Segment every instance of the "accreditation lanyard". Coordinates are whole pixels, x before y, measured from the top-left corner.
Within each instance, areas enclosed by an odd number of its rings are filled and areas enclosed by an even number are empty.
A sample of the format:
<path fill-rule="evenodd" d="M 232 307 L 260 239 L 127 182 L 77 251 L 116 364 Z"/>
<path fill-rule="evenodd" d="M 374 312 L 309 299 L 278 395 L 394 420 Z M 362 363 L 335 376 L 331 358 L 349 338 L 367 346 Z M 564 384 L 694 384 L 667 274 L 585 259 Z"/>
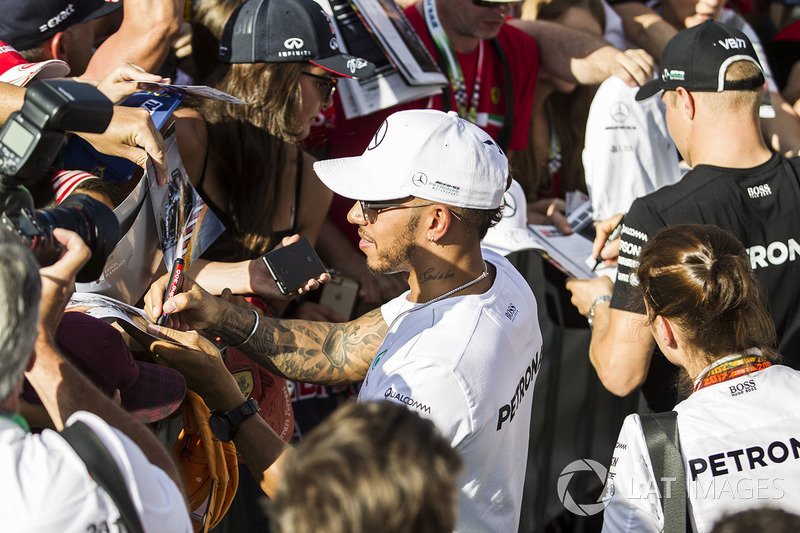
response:
<path fill-rule="evenodd" d="M 762 358 L 759 354 L 732 355 L 723 358 L 715 362 L 706 370 L 702 373 L 695 383 L 693 391 L 696 391 L 705 387 L 733 379 L 768 367 L 772 365 Z"/>
<path fill-rule="evenodd" d="M 450 41 L 439 20 L 434 0 L 424 0 L 423 8 L 426 24 L 440 57 L 444 59 L 448 73 L 448 77 L 455 97 L 458 115 L 472 123 L 477 123 L 477 115 L 484 58 L 484 39 L 479 40 L 478 53 L 478 65 L 471 100 L 467 101 L 466 83 L 460 66 L 451 47 Z"/>

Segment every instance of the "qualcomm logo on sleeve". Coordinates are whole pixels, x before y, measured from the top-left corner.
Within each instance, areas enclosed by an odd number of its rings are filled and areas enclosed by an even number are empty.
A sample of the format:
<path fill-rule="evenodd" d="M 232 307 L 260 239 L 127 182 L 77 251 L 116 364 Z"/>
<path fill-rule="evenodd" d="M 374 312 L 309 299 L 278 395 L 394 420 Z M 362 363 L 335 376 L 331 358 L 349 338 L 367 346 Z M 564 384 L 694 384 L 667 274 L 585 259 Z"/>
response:
<path fill-rule="evenodd" d="M 394 390 L 390 386 L 384 394 L 385 399 L 392 400 L 409 406 L 423 412 L 430 414 L 431 412 L 431 407 L 427 405 L 415 400 L 411 397 Z"/>

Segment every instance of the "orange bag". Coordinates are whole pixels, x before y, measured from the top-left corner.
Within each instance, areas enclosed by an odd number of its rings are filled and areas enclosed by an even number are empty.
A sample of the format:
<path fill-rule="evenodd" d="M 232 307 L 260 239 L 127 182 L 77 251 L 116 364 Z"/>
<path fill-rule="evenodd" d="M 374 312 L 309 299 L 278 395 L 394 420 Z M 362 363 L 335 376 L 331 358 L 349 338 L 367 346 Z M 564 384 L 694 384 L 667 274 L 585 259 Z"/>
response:
<path fill-rule="evenodd" d="M 183 472 L 192 521 L 195 533 L 207 532 L 218 524 L 229 508 L 238 488 L 238 463 L 235 445 L 231 442 L 221 442 L 213 436 L 209 424 L 210 411 L 200 397 L 191 391 L 187 391 L 185 400 L 182 405 L 183 428 L 174 446 L 179 465 Z"/>

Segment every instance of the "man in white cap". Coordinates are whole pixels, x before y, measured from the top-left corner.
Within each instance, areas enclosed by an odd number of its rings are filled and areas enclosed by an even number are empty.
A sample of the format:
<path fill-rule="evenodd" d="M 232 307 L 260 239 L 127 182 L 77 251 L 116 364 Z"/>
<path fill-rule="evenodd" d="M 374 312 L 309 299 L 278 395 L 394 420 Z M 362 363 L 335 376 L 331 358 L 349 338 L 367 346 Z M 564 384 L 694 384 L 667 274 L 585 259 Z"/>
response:
<path fill-rule="evenodd" d="M 359 227 L 360 245 L 371 271 L 407 274 L 410 290 L 381 307 L 345 324 L 266 319 L 209 294 L 196 285 L 166 302 L 162 310 L 171 314 L 172 325 L 203 329 L 235 346 L 262 365 L 291 379 L 332 385 L 363 381 L 359 401 L 387 400 L 404 405 L 431 419 L 462 457 L 466 469 L 459 478 L 460 496 L 458 531 L 515 531 L 518 526 L 526 466 L 533 387 L 540 364 L 542 338 L 538 327 L 536 302 L 525 279 L 500 255 L 480 248 L 480 239 L 499 216 L 508 179 L 508 159 L 487 133 L 453 113 L 414 109 L 393 114 L 380 127 L 362 156 L 318 162 L 314 167 L 323 182 L 340 195 L 356 200 L 347 219 Z M 232 436 L 242 454 L 253 451 L 255 457 L 244 456 L 250 468 L 270 465 L 255 443 L 269 438 L 267 429 L 254 420 Z M 216 393 L 204 397 L 211 408 L 239 414 L 240 395 Z M 161 314 L 162 278 L 146 296 L 148 313 Z M 196 361 L 178 369 L 196 375 Z M 265 491 L 270 492 L 270 481 L 260 474 Z M 244 417 L 232 415 L 229 420 L 238 421 Z M 165 361 L 170 350 L 163 345 Z M 161 333 L 179 334 L 162 328 Z"/>

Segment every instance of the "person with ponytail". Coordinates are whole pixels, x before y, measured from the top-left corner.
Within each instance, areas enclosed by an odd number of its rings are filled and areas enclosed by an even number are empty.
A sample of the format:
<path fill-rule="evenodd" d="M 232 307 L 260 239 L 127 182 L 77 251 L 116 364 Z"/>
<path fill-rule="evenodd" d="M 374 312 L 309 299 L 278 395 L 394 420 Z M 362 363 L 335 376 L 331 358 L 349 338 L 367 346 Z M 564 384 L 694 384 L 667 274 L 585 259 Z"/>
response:
<path fill-rule="evenodd" d="M 731 233 L 716 226 L 684 224 L 663 229 L 643 247 L 635 274 L 647 313 L 646 322 L 663 355 L 682 370 L 679 384 L 689 396 L 676 406 L 679 441 L 685 471 L 688 500 L 688 515 L 694 532 L 709 531 L 723 515 L 765 505 L 800 514 L 800 500 L 796 496 L 800 487 L 800 412 L 796 407 L 800 391 L 800 371 L 781 365 L 774 325 L 761 297 L 761 288 L 751 269 L 750 260 L 742 244 Z M 603 531 L 664 531 L 664 513 L 639 414 L 627 416 L 617 442 L 608 477 Z"/>

